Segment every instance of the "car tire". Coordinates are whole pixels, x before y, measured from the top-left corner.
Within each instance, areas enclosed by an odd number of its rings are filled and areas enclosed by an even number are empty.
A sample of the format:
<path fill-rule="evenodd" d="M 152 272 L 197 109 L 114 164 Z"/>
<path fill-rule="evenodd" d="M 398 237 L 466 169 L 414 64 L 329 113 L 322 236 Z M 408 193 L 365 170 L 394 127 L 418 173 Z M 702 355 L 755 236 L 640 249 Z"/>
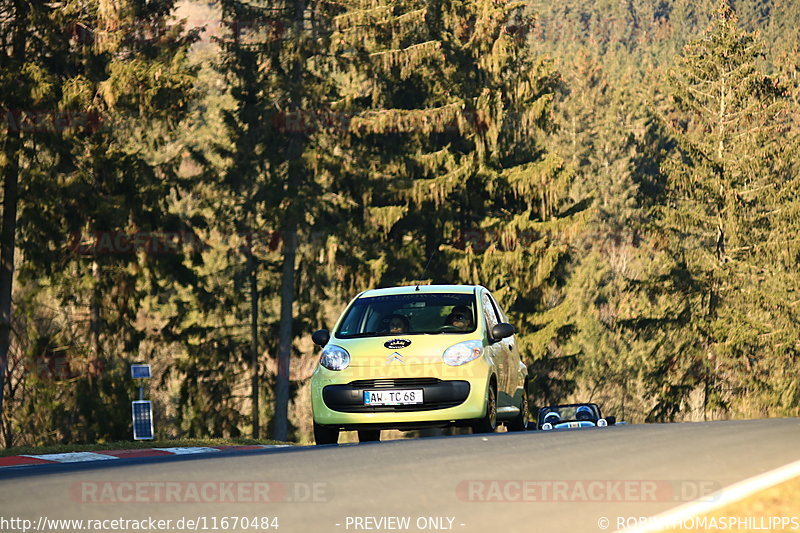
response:
<path fill-rule="evenodd" d="M 521 412 L 513 419 L 507 423 L 507 427 L 508 431 L 526 431 L 529 421 L 528 393 L 526 388 L 523 392 L 521 402 L 519 407 Z"/>
<path fill-rule="evenodd" d="M 339 429 L 318 425 L 315 421 L 313 426 L 315 442 L 317 445 L 338 444 L 339 433 Z"/>
<path fill-rule="evenodd" d="M 495 433 L 497 425 L 496 393 L 494 387 L 490 386 L 488 393 L 486 408 L 486 414 L 473 425 L 473 433 Z"/>
<path fill-rule="evenodd" d="M 376 442 L 380 441 L 380 430 L 358 430 L 358 438 L 360 443 L 367 442 Z"/>

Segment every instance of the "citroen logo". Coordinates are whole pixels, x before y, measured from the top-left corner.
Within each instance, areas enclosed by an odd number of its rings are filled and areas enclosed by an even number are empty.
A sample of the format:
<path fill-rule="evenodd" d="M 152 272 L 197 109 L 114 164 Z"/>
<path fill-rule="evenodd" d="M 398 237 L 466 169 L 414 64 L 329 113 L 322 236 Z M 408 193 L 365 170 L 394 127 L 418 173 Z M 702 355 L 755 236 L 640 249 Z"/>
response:
<path fill-rule="evenodd" d="M 404 359 L 402 355 L 398 352 L 394 352 L 388 356 L 386 364 L 390 364 L 395 361 L 399 362 L 400 363 L 404 363 Z"/>
<path fill-rule="evenodd" d="M 410 345 L 411 341 L 408 339 L 396 338 L 388 341 L 383 345 L 389 349 L 399 349 L 404 348 Z"/>

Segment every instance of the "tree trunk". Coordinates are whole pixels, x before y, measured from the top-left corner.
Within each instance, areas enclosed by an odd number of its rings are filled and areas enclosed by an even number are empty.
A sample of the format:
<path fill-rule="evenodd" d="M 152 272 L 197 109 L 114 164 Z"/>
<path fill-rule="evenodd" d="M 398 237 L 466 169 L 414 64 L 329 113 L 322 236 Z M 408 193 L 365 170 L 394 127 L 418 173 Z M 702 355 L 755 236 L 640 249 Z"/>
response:
<path fill-rule="evenodd" d="M 0 422 L 3 414 L 3 402 L 9 350 L 12 312 L 12 292 L 14 264 L 18 193 L 18 178 L 19 168 L 18 151 L 20 143 L 20 136 L 18 131 L 8 133 L 5 149 L 6 164 L 3 175 L 4 198 L 3 203 L 2 228 L 0 232 Z"/>
<path fill-rule="evenodd" d="M 281 441 L 286 441 L 288 433 L 288 409 L 291 353 L 293 334 L 292 330 L 294 291 L 294 276 L 296 249 L 297 229 L 296 224 L 291 222 L 284 234 L 284 252 L 281 285 L 281 300 L 278 353 L 278 373 L 277 377 L 274 424 L 274 439 Z"/>
<path fill-rule="evenodd" d="M 274 435 L 275 440 L 286 441 L 288 434 L 288 410 L 291 354 L 293 335 L 292 329 L 294 293 L 294 276 L 298 219 L 296 210 L 300 208 L 296 203 L 295 198 L 304 170 L 300 161 L 303 148 L 303 140 L 301 132 L 295 132 L 290 138 L 287 154 L 289 161 L 289 170 L 287 196 L 290 202 L 287 211 L 287 221 L 283 230 L 284 248 L 281 284 L 281 299 L 278 356 L 278 371 L 275 394 Z M 302 76 L 305 65 L 300 61 L 295 61 L 292 70 L 292 94 L 290 100 L 290 108 L 294 113 L 299 109 L 302 101 Z M 304 0 L 296 0 L 294 4 L 295 9 L 294 18 L 296 37 L 300 37 L 303 31 L 306 5 Z"/>
<path fill-rule="evenodd" d="M 260 420 L 259 385 L 258 334 L 258 312 L 259 306 L 257 272 L 257 264 L 252 249 L 252 243 L 250 242 L 247 249 L 248 272 L 250 287 L 251 341 L 251 358 L 252 380 L 251 392 L 252 398 L 252 437 L 257 440 L 260 436 Z"/>
<path fill-rule="evenodd" d="M 19 150 L 21 145 L 20 130 L 12 128 L 7 134 L 5 144 L 3 148 L 6 162 L 3 173 L 3 204 L 2 227 L 0 231 L 0 424 L 3 419 L 3 405 L 10 339 L 12 311 L 12 295 L 17 214 L 19 169 Z M 15 2 L 13 10 L 16 15 L 12 52 L 15 64 L 21 68 L 24 63 L 27 32 L 28 2 Z"/>
<path fill-rule="evenodd" d="M 90 347 L 95 363 L 99 365 L 100 353 L 101 306 L 102 301 L 101 286 L 101 268 L 96 254 L 92 260 L 91 272 L 92 274 L 92 290 L 90 308 Z"/>

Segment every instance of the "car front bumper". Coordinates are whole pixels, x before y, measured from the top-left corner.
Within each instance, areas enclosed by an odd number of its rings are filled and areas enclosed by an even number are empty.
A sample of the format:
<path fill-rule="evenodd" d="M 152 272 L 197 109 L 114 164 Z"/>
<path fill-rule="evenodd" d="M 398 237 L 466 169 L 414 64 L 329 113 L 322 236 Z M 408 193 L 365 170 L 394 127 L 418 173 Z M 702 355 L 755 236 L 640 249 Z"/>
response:
<path fill-rule="evenodd" d="M 489 366 L 478 360 L 459 367 L 449 367 L 445 364 L 408 366 L 399 371 L 389 371 L 385 368 L 356 367 L 336 372 L 319 367 L 312 378 L 312 405 L 314 420 L 317 424 L 345 429 L 374 428 L 391 429 L 409 429 L 417 427 L 453 425 L 485 416 L 485 412 L 488 386 L 491 374 Z M 391 406 L 364 406 L 362 393 L 366 390 L 402 390 L 419 389 L 423 391 L 423 404 Z"/>

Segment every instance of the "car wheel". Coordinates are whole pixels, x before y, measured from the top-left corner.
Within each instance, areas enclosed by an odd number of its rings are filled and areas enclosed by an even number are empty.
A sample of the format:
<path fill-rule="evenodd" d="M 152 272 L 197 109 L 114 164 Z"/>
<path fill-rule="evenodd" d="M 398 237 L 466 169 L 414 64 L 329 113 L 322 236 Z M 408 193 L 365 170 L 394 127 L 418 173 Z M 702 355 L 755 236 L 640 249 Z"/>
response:
<path fill-rule="evenodd" d="M 522 398 L 520 404 L 520 413 L 506 425 L 509 431 L 525 431 L 527 428 L 529 420 L 529 416 L 528 395 L 527 390 L 523 390 Z"/>
<path fill-rule="evenodd" d="M 489 387 L 488 396 L 485 415 L 473 425 L 473 433 L 491 433 L 495 432 L 497 425 L 496 393 L 493 387 Z"/>
<path fill-rule="evenodd" d="M 380 441 L 380 430 L 358 430 L 358 436 L 359 442 L 373 442 Z"/>
<path fill-rule="evenodd" d="M 317 445 L 336 444 L 338 443 L 339 433 L 339 429 L 319 425 L 315 422 L 313 426 L 315 442 Z"/>

